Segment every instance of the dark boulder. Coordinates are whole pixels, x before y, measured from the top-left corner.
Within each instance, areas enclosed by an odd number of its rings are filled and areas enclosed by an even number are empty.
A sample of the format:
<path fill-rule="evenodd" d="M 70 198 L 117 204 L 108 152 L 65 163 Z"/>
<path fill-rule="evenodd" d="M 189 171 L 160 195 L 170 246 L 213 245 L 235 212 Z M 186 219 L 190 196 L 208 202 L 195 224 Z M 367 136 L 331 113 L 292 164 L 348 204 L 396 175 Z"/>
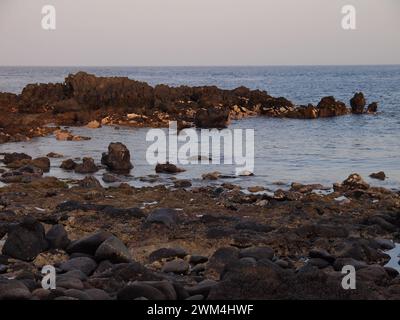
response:
<path fill-rule="evenodd" d="M 66 272 L 74 270 L 78 270 L 89 276 L 95 270 L 97 266 L 96 262 L 92 259 L 88 257 L 76 257 L 78 258 L 73 258 L 61 264 L 60 267 L 64 272 Z"/>
<path fill-rule="evenodd" d="M 373 172 L 370 176 L 371 178 L 384 181 L 386 179 L 386 175 L 385 172 L 381 171 L 380 172 L 374 173 Z"/>
<path fill-rule="evenodd" d="M 67 251 L 69 253 L 84 253 L 92 255 L 94 255 L 98 247 L 106 240 L 112 236 L 113 235 L 108 232 L 102 231 L 99 232 L 79 240 L 74 241 L 68 246 Z"/>
<path fill-rule="evenodd" d="M 23 221 L 9 230 L 7 239 L 2 250 L 2 253 L 14 258 L 25 261 L 31 261 L 35 259 L 37 255 L 44 251 L 48 248 L 48 243 L 45 237 L 45 231 L 43 226 L 38 221 L 31 217 L 26 217 Z"/>
<path fill-rule="evenodd" d="M 63 225 L 58 224 L 53 226 L 52 226 L 46 234 L 46 238 L 49 244 L 50 248 L 57 249 L 65 249 L 70 243 L 67 233 L 65 230 Z"/>
<path fill-rule="evenodd" d="M 133 167 L 133 166 L 130 160 L 130 152 L 124 144 L 120 143 L 110 143 L 108 147 L 108 153 L 103 153 L 101 161 L 102 164 L 107 166 L 110 171 L 122 173 L 128 173 Z"/>
<path fill-rule="evenodd" d="M 84 157 L 81 164 L 77 164 L 74 169 L 76 173 L 85 174 L 94 173 L 98 171 L 99 169 L 96 164 L 95 164 L 93 159 L 89 157 Z"/>
<path fill-rule="evenodd" d="M 146 224 L 162 224 L 168 227 L 169 228 L 176 226 L 178 218 L 177 215 L 177 211 L 173 209 L 160 208 L 153 211 L 149 214 L 146 220 Z"/>
<path fill-rule="evenodd" d="M 9 164 L 17 161 L 26 160 L 31 160 L 32 158 L 32 157 L 24 153 L 5 153 L 4 156 L 3 163 L 5 164 Z"/>
<path fill-rule="evenodd" d="M 326 117 L 333 117 L 348 114 L 348 110 L 346 106 L 343 102 L 337 101 L 334 97 L 330 96 L 329 97 L 325 97 L 321 99 L 317 106 L 318 110 L 318 115 L 323 118 Z"/>
<path fill-rule="evenodd" d="M 132 258 L 129 250 L 121 240 L 114 236 L 112 236 L 103 242 L 97 249 L 95 254 L 95 258 L 99 260 L 108 260 L 114 263 L 130 262 Z"/>
<path fill-rule="evenodd" d="M 366 100 L 362 92 L 358 92 L 360 93 L 356 93 L 352 99 L 351 98 L 350 103 L 353 115 L 354 114 L 363 114 L 365 110 L 366 102 Z"/>
<path fill-rule="evenodd" d="M 74 170 L 77 165 L 77 163 L 75 161 L 71 159 L 68 159 L 63 161 L 60 167 L 62 169 L 67 170 L 69 171 Z"/>
<path fill-rule="evenodd" d="M 367 113 L 376 113 L 378 110 L 378 103 L 376 102 L 372 102 L 372 103 L 368 105 L 367 109 Z"/>
<path fill-rule="evenodd" d="M 214 108 L 207 109 L 199 109 L 196 114 L 194 120 L 196 127 L 201 128 L 214 128 L 221 129 L 225 128 L 229 125 L 230 121 L 230 115 L 229 110 Z"/>

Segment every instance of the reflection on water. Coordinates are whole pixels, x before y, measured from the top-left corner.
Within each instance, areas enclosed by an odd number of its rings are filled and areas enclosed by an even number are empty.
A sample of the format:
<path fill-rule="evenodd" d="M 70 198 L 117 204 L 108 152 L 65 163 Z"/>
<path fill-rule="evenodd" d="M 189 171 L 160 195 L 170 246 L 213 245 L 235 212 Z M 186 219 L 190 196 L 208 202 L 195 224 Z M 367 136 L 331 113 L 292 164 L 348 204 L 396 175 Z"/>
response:
<path fill-rule="evenodd" d="M 399 243 L 395 243 L 396 247 L 391 250 L 384 252 L 387 254 L 391 257 L 390 261 L 384 266 L 389 267 L 390 267 L 399 271 L 400 273 L 400 263 L 399 265 L 400 259 L 400 245 Z"/>

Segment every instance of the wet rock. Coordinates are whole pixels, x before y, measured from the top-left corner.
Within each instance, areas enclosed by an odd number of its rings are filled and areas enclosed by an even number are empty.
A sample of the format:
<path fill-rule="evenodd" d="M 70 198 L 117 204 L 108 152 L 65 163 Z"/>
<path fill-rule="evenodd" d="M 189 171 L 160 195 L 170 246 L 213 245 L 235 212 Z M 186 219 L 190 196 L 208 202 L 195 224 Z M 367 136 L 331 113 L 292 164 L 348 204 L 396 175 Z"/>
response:
<path fill-rule="evenodd" d="M 149 300 L 165 300 L 165 297 L 163 293 L 159 290 L 147 284 L 138 282 L 135 282 L 135 283 L 128 285 L 118 292 L 117 297 L 118 300 L 134 300 L 137 298 L 143 297 Z"/>
<path fill-rule="evenodd" d="M 165 263 L 162 269 L 162 272 L 167 273 L 186 274 L 189 270 L 190 266 L 189 265 L 185 260 L 180 259 L 176 259 Z"/>
<path fill-rule="evenodd" d="M 384 181 L 386 179 L 386 175 L 383 171 L 379 171 L 381 172 L 373 173 L 370 175 L 371 178 Z"/>
<path fill-rule="evenodd" d="M 102 164 L 107 166 L 110 171 L 124 173 L 129 173 L 133 166 L 130 160 L 130 152 L 124 144 L 120 143 L 110 143 L 108 147 L 108 153 L 103 153 L 101 161 Z"/>
<path fill-rule="evenodd" d="M 235 229 L 228 227 L 222 226 L 218 226 L 216 227 L 212 227 L 207 230 L 206 237 L 209 239 L 219 239 L 223 238 L 230 237 L 235 233 Z"/>
<path fill-rule="evenodd" d="M 178 180 L 174 181 L 174 187 L 177 188 L 190 188 L 192 186 L 192 182 L 189 180 Z"/>
<path fill-rule="evenodd" d="M 356 93 L 352 99 L 351 98 L 350 103 L 353 115 L 354 114 L 360 114 L 364 113 L 364 111 L 366 104 L 366 100 L 362 92 L 358 92 L 360 93 Z"/>
<path fill-rule="evenodd" d="M 70 159 L 66 159 L 68 160 L 64 160 L 61 165 L 60 168 L 66 170 L 70 171 L 75 169 L 77 165 L 77 164 L 74 160 Z"/>
<path fill-rule="evenodd" d="M 370 185 L 364 181 L 360 175 L 355 173 L 353 174 L 351 174 L 344 182 L 343 180 L 342 186 L 347 189 L 352 190 L 357 189 L 366 190 L 370 188 Z"/>
<path fill-rule="evenodd" d="M 177 211 L 173 209 L 168 209 L 160 208 L 162 209 L 157 209 L 151 212 L 148 216 L 146 220 L 146 224 L 163 224 L 169 228 L 176 226 L 178 218 L 177 215 Z"/>
<path fill-rule="evenodd" d="M 164 164 L 157 164 L 155 169 L 156 173 L 177 174 L 176 173 L 184 172 L 186 170 L 177 167 L 177 166 L 168 162 Z"/>
<path fill-rule="evenodd" d="M 194 121 L 196 127 L 201 128 L 214 128 L 221 129 L 225 128 L 229 125 L 230 121 L 230 114 L 228 110 L 220 109 L 216 108 L 204 109 L 204 108 L 198 110 L 195 116 Z"/>
<path fill-rule="evenodd" d="M 89 157 L 84 157 L 81 164 L 77 164 L 74 169 L 76 173 L 84 174 L 93 173 L 97 172 L 99 169 L 96 164 L 95 164 L 93 159 Z"/>
<path fill-rule="evenodd" d="M 50 160 L 46 157 L 42 157 L 38 158 L 35 158 L 35 159 L 31 161 L 31 164 L 36 167 L 41 169 L 44 172 L 49 172 L 50 170 Z"/>
<path fill-rule="evenodd" d="M 46 155 L 48 158 L 62 158 L 65 157 L 61 154 L 55 153 L 56 152 L 51 152 Z"/>
<path fill-rule="evenodd" d="M 67 251 L 69 253 L 85 253 L 94 256 L 97 249 L 103 242 L 112 236 L 113 235 L 108 232 L 102 231 L 99 232 L 79 240 L 74 241 L 68 246 Z"/>
<path fill-rule="evenodd" d="M 267 259 L 271 261 L 274 256 L 274 252 L 271 248 L 267 247 L 249 247 L 251 248 L 247 248 L 240 251 L 239 256 L 241 258 L 249 257 L 258 260 Z"/>
<path fill-rule="evenodd" d="M 31 261 L 35 259 L 37 255 L 46 250 L 48 246 L 47 240 L 45 238 L 45 231 L 43 226 L 37 221 L 33 218 L 27 216 L 21 223 L 15 226 L 9 230 L 7 239 L 2 250 L 2 253 L 9 256 L 20 260 L 27 261 Z"/>
<path fill-rule="evenodd" d="M 369 104 L 367 108 L 367 113 L 376 113 L 378 110 L 378 103 L 376 102 L 372 102 L 374 103 Z"/>
<path fill-rule="evenodd" d="M 323 118 L 326 117 L 333 117 L 348 114 L 348 110 L 345 104 L 339 101 L 336 101 L 335 97 L 329 96 L 321 99 L 321 100 L 318 104 L 317 109 L 318 107 L 318 115 Z"/>
<path fill-rule="evenodd" d="M 178 257 L 179 258 L 184 258 L 187 254 L 186 250 L 182 248 L 178 247 L 174 247 L 176 248 L 163 248 L 153 251 L 149 256 L 149 261 L 152 262 L 164 259 L 174 258 Z"/>
<path fill-rule="evenodd" d="M 92 259 L 88 257 L 77 257 L 79 258 L 74 258 L 67 261 L 61 264 L 60 267 L 63 271 L 67 272 L 68 271 L 77 270 L 81 271 L 87 275 L 89 275 L 95 270 L 97 266 L 96 262 Z"/>
<path fill-rule="evenodd" d="M 65 230 L 63 225 L 59 224 L 52 226 L 46 234 L 46 238 L 49 244 L 50 248 L 55 249 L 63 249 L 67 248 L 70 243 L 67 233 Z"/>
<path fill-rule="evenodd" d="M 32 160 L 32 157 L 24 153 L 5 153 L 4 156 L 3 163 L 7 165 L 8 164 L 18 161 L 25 160 Z"/>
<path fill-rule="evenodd" d="M 26 300 L 30 298 L 31 294 L 29 290 L 21 281 L 4 279 L 0 278 L 0 300 Z"/>
<path fill-rule="evenodd" d="M 112 236 L 103 242 L 97 249 L 95 254 L 95 258 L 99 260 L 108 260 L 114 263 L 118 263 L 129 262 L 131 261 L 131 256 L 130 252 L 123 242 L 116 237 Z"/>
<path fill-rule="evenodd" d="M 221 174 L 220 172 L 210 172 L 212 173 L 203 174 L 202 177 L 203 180 L 218 180 L 220 178 Z"/>
<path fill-rule="evenodd" d="M 114 175 L 108 173 L 104 173 L 102 177 L 102 180 L 107 183 L 110 183 L 121 182 L 121 179 L 118 177 Z"/>
<path fill-rule="evenodd" d="M 395 243 L 393 241 L 385 239 L 376 239 L 375 241 L 379 247 L 383 250 L 391 250 L 395 248 Z"/>

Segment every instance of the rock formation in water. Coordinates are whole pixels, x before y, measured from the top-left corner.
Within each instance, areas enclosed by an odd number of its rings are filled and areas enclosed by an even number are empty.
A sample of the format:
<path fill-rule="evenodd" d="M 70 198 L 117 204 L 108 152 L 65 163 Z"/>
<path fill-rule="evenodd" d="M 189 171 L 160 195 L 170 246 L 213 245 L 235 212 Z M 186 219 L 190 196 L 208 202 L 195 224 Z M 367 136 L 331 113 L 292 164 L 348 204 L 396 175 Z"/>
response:
<path fill-rule="evenodd" d="M 150 86 L 146 83 L 133 80 L 123 77 L 100 77 L 82 72 L 67 77 L 64 83 L 51 84 L 28 84 L 20 94 L 0 93 L 0 111 L 3 116 L 0 119 L 0 143 L 25 140 L 31 137 L 45 135 L 57 129 L 44 126 L 53 122 L 58 125 L 77 126 L 89 125 L 98 127 L 102 125 L 120 125 L 148 127 L 166 127 L 169 121 L 177 121 L 179 128 L 195 126 L 202 128 L 225 128 L 231 120 L 251 116 L 262 115 L 272 117 L 280 117 L 304 119 L 339 116 L 351 113 L 373 113 L 377 111 L 377 103 L 371 103 L 365 111 L 366 101 L 362 93 L 357 93 L 351 101 L 351 109 L 333 97 L 324 97 L 318 105 L 297 106 L 285 98 L 281 97 L 276 98 L 269 95 L 266 91 L 253 90 L 243 87 L 225 91 L 214 86 L 190 87 L 186 86 L 172 87 L 165 85 Z"/>

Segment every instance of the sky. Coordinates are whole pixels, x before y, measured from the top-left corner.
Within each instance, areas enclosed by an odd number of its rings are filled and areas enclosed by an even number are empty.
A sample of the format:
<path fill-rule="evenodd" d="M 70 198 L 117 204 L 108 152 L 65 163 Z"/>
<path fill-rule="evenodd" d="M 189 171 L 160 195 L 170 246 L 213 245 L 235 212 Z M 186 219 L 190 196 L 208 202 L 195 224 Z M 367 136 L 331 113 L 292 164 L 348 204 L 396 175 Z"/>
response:
<path fill-rule="evenodd" d="M 0 0 L 0 66 L 154 66 L 279 65 L 331 65 L 364 64 L 400 64 L 400 0 L 112 0 Z M 56 10 L 56 31 L 43 30 L 41 25 L 42 15 L 41 10 L 44 5 L 53 5 Z M 343 15 L 341 11 L 343 6 L 349 4 L 356 8 L 356 30 L 344 30 L 341 25 Z"/>

